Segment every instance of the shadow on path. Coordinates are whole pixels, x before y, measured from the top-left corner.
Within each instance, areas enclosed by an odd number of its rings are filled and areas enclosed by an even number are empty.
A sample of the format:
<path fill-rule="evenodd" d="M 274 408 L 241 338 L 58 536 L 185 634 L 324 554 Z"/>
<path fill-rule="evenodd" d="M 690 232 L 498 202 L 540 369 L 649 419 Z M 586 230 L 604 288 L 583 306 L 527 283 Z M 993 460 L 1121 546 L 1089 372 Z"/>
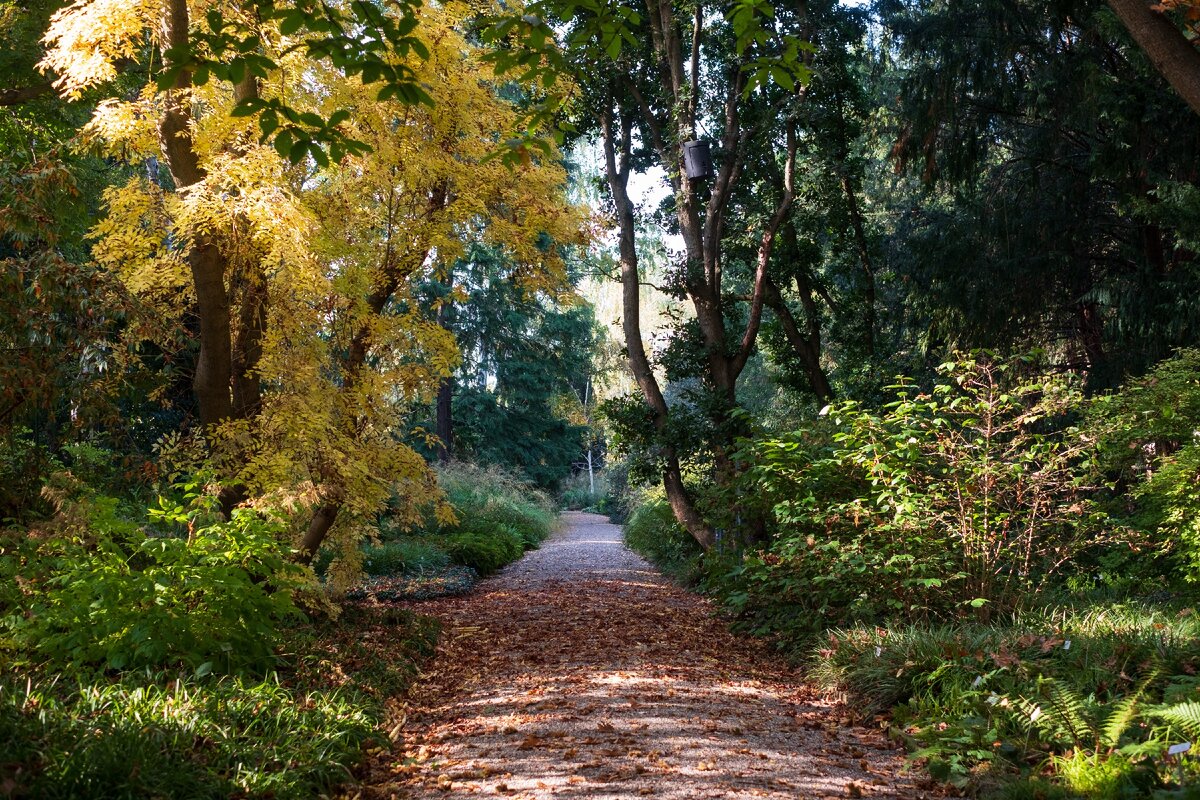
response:
<path fill-rule="evenodd" d="M 673 585 L 622 544 L 620 529 L 596 514 L 568 513 L 558 534 L 468 596 L 413 604 L 415 610 L 440 617 L 445 626 L 437 660 L 414 688 L 399 752 L 380 757 L 369 773 L 363 796 L 430 798 L 488 796 L 605 800 L 646 796 L 677 799 L 720 798 L 924 797 L 929 793 L 915 776 L 901 774 L 902 758 L 874 731 L 851 726 L 842 711 L 809 690 L 792 670 L 755 641 L 732 636 L 704 599 Z"/>

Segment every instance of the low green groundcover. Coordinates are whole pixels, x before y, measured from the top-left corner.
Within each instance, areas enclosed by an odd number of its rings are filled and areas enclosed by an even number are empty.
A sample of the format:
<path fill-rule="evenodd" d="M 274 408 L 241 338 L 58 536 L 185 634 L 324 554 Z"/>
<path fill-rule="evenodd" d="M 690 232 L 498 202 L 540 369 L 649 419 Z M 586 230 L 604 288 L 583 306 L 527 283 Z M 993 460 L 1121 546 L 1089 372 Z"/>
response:
<path fill-rule="evenodd" d="M 350 692 L 298 692 L 272 677 L 262 680 L 228 676 L 178 677 L 142 673 L 127 675 L 111 682 L 104 679 L 29 679 L 0 681 L 0 791 L 7 796 L 54 798 L 225 798 L 232 797 L 309 798 L 345 782 L 365 747 L 378 736 L 375 709 Z"/>
<path fill-rule="evenodd" d="M 348 592 L 347 596 L 352 599 L 363 599 L 372 598 L 383 601 L 406 600 L 420 600 L 465 594 L 471 590 L 479 579 L 475 570 L 464 566 L 452 565 L 439 571 L 409 575 L 380 576 L 367 578 L 363 583 Z"/>

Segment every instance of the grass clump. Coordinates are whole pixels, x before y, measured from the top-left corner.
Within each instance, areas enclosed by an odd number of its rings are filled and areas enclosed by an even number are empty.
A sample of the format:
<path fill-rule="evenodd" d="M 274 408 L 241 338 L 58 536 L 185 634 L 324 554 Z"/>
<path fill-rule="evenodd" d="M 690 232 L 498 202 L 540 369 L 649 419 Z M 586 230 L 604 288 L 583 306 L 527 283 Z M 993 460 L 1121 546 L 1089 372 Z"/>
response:
<path fill-rule="evenodd" d="M 465 593 L 473 587 L 480 576 L 489 576 L 542 543 L 552 532 L 558 515 L 550 497 L 518 477 L 499 468 L 459 463 L 438 467 L 439 482 L 453 515 L 450 521 L 431 512 L 417 527 L 387 515 L 379 520 L 378 542 L 361 545 L 362 570 L 367 578 L 349 589 L 348 596 L 353 599 L 370 596 L 378 600 L 420 600 Z M 314 566 L 320 575 L 328 572 L 334 555 L 329 549 L 319 554 Z"/>
<path fill-rule="evenodd" d="M 635 503 L 624 529 L 625 542 L 630 549 L 647 559 L 665 574 L 684 584 L 694 583 L 698 576 L 702 551 L 696 541 L 677 521 L 666 499 L 660 494 L 649 490 L 640 502 Z"/>
<path fill-rule="evenodd" d="M 452 564 L 467 568 L 481 576 L 491 575 L 518 558 L 525 552 L 540 545 L 553 531 L 556 519 L 555 508 L 549 496 L 513 474 L 493 466 L 485 468 L 465 463 L 455 463 L 438 468 L 439 482 L 457 520 L 448 524 L 431 520 L 420 530 L 410 532 L 394 541 L 411 541 L 418 536 L 425 546 L 441 549 Z M 447 577 L 446 585 L 450 591 L 457 591 L 465 585 L 466 573 L 458 572 Z M 404 570 L 403 574 L 410 577 L 412 570 Z M 444 573 L 447 567 L 438 568 Z"/>
<path fill-rule="evenodd" d="M 415 576 L 443 571 L 450 563 L 450 557 L 444 548 L 429 540 L 408 537 L 364 546 L 363 568 L 367 575 L 372 577 L 406 575 Z"/>
<path fill-rule="evenodd" d="M 521 536 L 510 527 L 499 525 L 485 526 L 479 525 L 470 529 L 455 532 L 446 539 L 446 548 L 454 562 L 473 569 L 481 575 L 486 576 L 493 574 L 506 565 L 519 558 L 524 551 L 524 542 Z"/>
<path fill-rule="evenodd" d="M 262 680 L 239 677 L 177 678 L 155 673 L 125 676 L 116 682 L 82 680 L 75 684 L 43 679 L 0 682 L 0 740 L 6 741 L 6 778 L 16 784 L 17 794 L 49 798 L 121 798 L 128 797 L 221 798 L 233 796 L 309 798 L 345 781 L 365 746 L 376 736 L 376 720 L 368 706 L 340 693 L 299 693 L 281 683 L 275 675 Z"/>
<path fill-rule="evenodd" d="M 479 537 L 497 536 L 504 539 L 515 533 L 522 543 L 522 551 L 534 548 L 547 538 L 554 529 L 556 514 L 554 503 L 548 495 L 513 474 L 493 466 L 486 468 L 464 463 L 457 463 L 438 468 L 439 482 L 460 521 L 443 532 L 449 533 L 470 532 Z"/>
<path fill-rule="evenodd" d="M 386 698 L 403 691 L 415 675 L 418 662 L 432 654 L 437 631 L 435 622 L 398 609 L 362 609 L 350 607 L 338 622 L 327 621 L 288 632 L 286 668 L 258 676 L 146 670 L 112 673 L 69 671 L 52 664 L 10 673 L 0 681 L 0 782 L 8 796 L 53 798 L 266 798 L 286 800 L 324 796 L 347 782 L 369 746 L 385 743 L 380 733 Z"/>

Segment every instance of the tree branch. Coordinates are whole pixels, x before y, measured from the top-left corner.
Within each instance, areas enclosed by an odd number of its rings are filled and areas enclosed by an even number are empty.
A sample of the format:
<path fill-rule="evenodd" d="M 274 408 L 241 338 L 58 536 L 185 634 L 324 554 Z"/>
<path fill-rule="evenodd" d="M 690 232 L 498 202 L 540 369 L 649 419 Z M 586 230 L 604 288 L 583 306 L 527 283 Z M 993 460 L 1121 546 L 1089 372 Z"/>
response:
<path fill-rule="evenodd" d="M 22 104 L 53 91 L 53 81 L 46 81 L 30 86 L 0 90 L 0 107 L 7 107 Z"/>
<path fill-rule="evenodd" d="M 757 257 L 757 266 L 749 319 L 738 350 L 732 361 L 730 369 L 734 379 L 744 367 L 753 348 L 760 327 L 768 267 L 777 231 L 790 211 L 793 202 L 795 181 L 795 166 L 797 147 L 796 126 L 794 121 L 789 120 L 786 125 L 786 144 L 787 152 L 784 173 L 784 192 L 779 204 L 762 234 Z"/>

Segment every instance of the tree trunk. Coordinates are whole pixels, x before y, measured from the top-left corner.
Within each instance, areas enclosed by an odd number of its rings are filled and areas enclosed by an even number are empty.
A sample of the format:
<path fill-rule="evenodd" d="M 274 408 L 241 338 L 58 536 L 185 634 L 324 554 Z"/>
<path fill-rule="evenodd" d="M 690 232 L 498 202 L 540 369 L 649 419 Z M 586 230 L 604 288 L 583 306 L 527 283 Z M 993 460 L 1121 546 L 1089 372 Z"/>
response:
<path fill-rule="evenodd" d="M 454 387 L 453 377 L 445 377 L 439 385 L 436 403 L 436 433 L 439 440 L 437 451 L 437 458 L 440 463 L 446 463 L 452 459 L 454 441 L 454 426 L 452 406 Z"/>
<path fill-rule="evenodd" d="M 238 320 L 238 333 L 233 355 L 232 373 L 233 413 L 238 419 L 250 419 L 256 417 L 261 410 L 262 398 L 261 383 L 258 373 L 258 367 L 262 354 L 267 325 L 267 306 L 268 300 L 267 279 L 260 265 L 255 266 L 244 279 L 241 287 Z"/>
<path fill-rule="evenodd" d="M 1137 43 L 1147 55 L 1157 70 L 1196 114 L 1200 115 L 1200 53 L 1168 17 L 1153 9 L 1152 5 L 1144 0 L 1108 0 L 1108 4 Z"/>
<path fill-rule="evenodd" d="M 1078 305 L 1076 313 L 1076 327 L 1080 342 L 1084 350 L 1088 365 L 1089 372 L 1102 375 L 1107 365 L 1107 357 L 1104 350 L 1103 341 L 1103 322 L 1098 305 L 1092 301 Z"/>
<path fill-rule="evenodd" d="M 631 202 L 627 194 L 631 141 L 631 120 L 627 115 L 622 118 L 620 131 L 615 130 L 612 109 L 605 108 L 601 122 L 608 183 L 617 209 L 622 288 L 623 330 L 631 371 L 653 415 L 654 428 L 661 434 L 665 432 L 668 415 L 668 408 L 644 348 L 640 323 L 640 278 L 635 241 L 635 224 Z M 706 551 L 716 542 L 715 532 L 697 511 L 683 483 L 680 462 L 673 446 L 665 443 L 661 446 L 663 483 L 668 501 L 677 520 Z M 616 155 L 618 148 L 622 154 L 619 166 Z"/>
<path fill-rule="evenodd" d="M 50 92 L 53 88 L 53 81 L 46 81 L 29 86 L 4 89 L 0 89 L 0 107 L 18 105 L 37 98 Z"/>
<path fill-rule="evenodd" d="M 819 401 L 826 402 L 833 398 L 833 392 L 829 380 L 820 363 L 820 353 L 821 345 L 819 321 L 809 320 L 809 336 L 803 334 L 791 310 L 779 289 L 773 281 L 768 281 L 766 285 L 765 301 L 775 314 L 794 353 L 803 364 L 811 388 Z"/>
<path fill-rule="evenodd" d="M 309 564 L 312 560 L 338 517 L 343 504 L 341 498 L 336 498 L 321 504 L 314 513 L 303 537 L 300 544 L 300 554 L 298 560 L 304 564 Z"/>
<path fill-rule="evenodd" d="M 196 294 L 200 345 L 193 381 L 201 422 L 206 429 L 234 416 L 231 386 L 232 371 L 231 304 L 225 281 L 228 261 L 207 235 L 194 236 L 187 258 Z M 184 192 L 205 178 L 191 136 L 187 92 L 191 86 L 190 71 L 183 69 L 166 95 L 163 114 L 159 126 L 160 143 L 177 191 Z M 162 19 L 162 50 L 187 45 L 189 20 L 186 0 L 167 0 Z"/>

